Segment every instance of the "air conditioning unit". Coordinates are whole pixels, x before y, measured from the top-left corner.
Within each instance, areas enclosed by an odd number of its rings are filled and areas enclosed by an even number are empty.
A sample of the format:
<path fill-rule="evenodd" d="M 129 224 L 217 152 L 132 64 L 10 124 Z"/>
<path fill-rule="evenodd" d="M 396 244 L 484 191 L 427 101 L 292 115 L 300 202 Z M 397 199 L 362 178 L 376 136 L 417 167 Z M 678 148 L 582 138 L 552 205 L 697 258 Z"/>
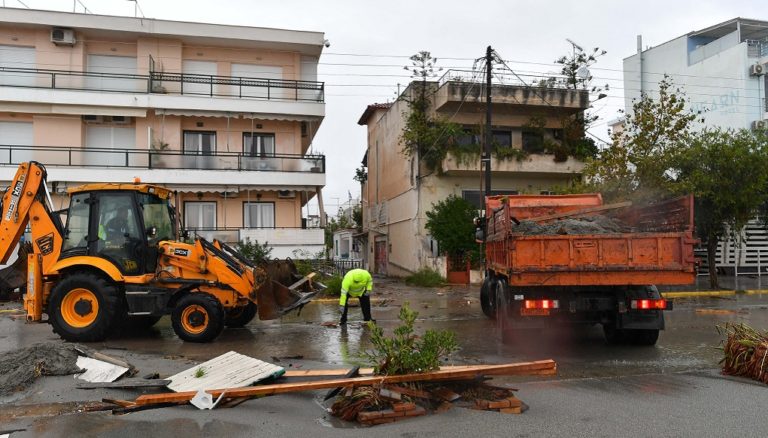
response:
<path fill-rule="evenodd" d="M 285 199 L 294 199 L 296 195 L 295 191 L 287 190 L 279 190 L 278 193 L 278 198 Z"/>
<path fill-rule="evenodd" d="M 121 125 L 126 124 L 130 124 L 131 120 L 131 118 L 130 117 L 122 116 L 113 116 L 110 118 L 110 122 L 114 124 L 119 124 Z"/>
<path fill-rule="evenodd" d="M 759 64 L 755 64 L 750 66 L 750 75 L 753 76 L 760 76 L 765 74 L 766 72 L 766 66 L 764 65 Z"/>
<path fill-rule="evenodd" d="M 82 118 L 85 123 L 92 124 L 99 123 L 103 123 L 103 116 L 97 115 L 83 115 Z"/>
<path fill-rule="evenodd" d="M 66 45 L 71 46 L 75 45 L 76 41 L 74 31 L 73 29 L 61 28 L 56 27 L 51 30 L 50 39 L 55 45 Z"/>
<path fill-rule="evenodd" d="M 761 131 L 768 130 L 768 120 L 757 120 L 752 122 L 752 130 L 755 131 Z"/>

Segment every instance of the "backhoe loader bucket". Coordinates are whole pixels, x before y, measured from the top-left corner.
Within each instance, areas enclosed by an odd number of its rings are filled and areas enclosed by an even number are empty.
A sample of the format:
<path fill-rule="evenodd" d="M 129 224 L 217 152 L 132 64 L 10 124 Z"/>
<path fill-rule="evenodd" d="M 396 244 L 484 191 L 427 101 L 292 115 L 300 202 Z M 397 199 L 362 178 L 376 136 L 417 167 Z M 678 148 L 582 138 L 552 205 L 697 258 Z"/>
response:
<path fill-rule="evenodd" d="M 276 319 L 291 311 L 302 307 L 321 291 L 325 288 L 318 283 L 312 283 L 313 273 L 301 278 L 292 260 L 275 260 L 269 262 L 265 268 L 266 280 L 260 285 L 256 285 L 256 296 L 259 319 L 264 320 Z"/>
<path fill-rule="evenodd" d="M 32 252 L 32 246 L 28 243 L 19 243 L 18 258 L 10 265 L 0 270 L 0 301 L 9 300 L 14 290 L 21 289 L 23 294 L 27 280 L 28 264 L 28 259 L 27 255 Z"/>

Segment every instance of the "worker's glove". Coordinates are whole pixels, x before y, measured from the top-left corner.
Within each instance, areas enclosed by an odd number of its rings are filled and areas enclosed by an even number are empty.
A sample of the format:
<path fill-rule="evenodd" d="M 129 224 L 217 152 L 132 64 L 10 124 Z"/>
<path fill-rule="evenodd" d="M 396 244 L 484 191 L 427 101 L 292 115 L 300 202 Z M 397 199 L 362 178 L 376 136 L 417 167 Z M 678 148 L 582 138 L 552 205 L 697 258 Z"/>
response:
<path fill-rule="evenodd" d="M 343 314 L 345 307 L 346 306 L 338 306 L 339 313 L 342 314 Z"/>

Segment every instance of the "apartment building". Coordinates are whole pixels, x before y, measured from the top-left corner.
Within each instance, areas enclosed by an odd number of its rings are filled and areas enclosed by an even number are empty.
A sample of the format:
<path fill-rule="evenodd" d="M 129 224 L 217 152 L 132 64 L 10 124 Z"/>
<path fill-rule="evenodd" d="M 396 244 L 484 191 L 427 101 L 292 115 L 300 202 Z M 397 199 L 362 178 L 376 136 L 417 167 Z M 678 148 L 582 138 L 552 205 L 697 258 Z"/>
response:
<path fill-rule="evenodd" d="M 643 93 L 653 96 L 657 95 L 659 82 L 666 74 L 687 93 L 689 111 L 701 112 L 705 122 L 697 127 L 768 130 L 768 103 L 765 96 L 768 85 L 768 21 L 740 18 L 735 18 L 697 31 L 693 31 L 671 40 L 651 47 L 643 47 L 642 37 L 638 36 L 636 53 L 624 59 L 623 69 L 626 112 L 632 112 L 632 102 Z M 717 256 L 718 267 L 733 272 L 768 272 L 768 234 L 760 218 L 755 218 L 742 230 L 740 239 L 722 239 Z M 706 260 L 703 248 L 699 253 Z"/>
<path fill-rule="evenodd" d="M 448 262 L 440 253 L 438 246 L 425 229 L 426 214 L 434 204 L 452 194 L 462 197 L 481 209 L 483 200 L 482 173 L 480 158 L 482 131 L 485 120 L 485 93 L 481 79 L 471 72 L 449 70 L 441 79 L 426 84 L 431 95 L 429 112 L 434 116 L 443 118 L 464 126 L 464 135 L 452 140 L 466 152 L 459 157 L 449 150 L 438 169 L 428 169 L 414 156 L 404 156 L 400 138 L 405 126 L 408 104 L 417 83 L 412 83 L 394 103 L 368 105 L 357 123 L 367 127 L 367 149 L 363 160 L 368 172 L 362 187 L 363 229 L 366 238 L 363 253 L 368 267 L 377 273 L 400 276 L 409 274 L 423 267 L 436 269 L 445 275 Z M 560 143 L 563 135 L 563 120 L 589 108 L 588 91 L 554 86 L 533 87 L 509 77 L 504 80 L 495 79 L 491 89 L 493 103 L 492 134 L 494 146 L 513 153 L 502 154 L 494 153 L 492 160 L 492 194 L 547 193 L 558 187 L 564 187 L 582 176 L 583 163 L 571 157 L 557 160 L 541 146 L 546 143 Z"/>
<path fill-rule="evenodd" d="M 75 185 L 92 182 L 129 182 L 135 179 L 176 189 L 181 221 L 185 229 L 233 243 L 248 238 L 273 245 L 273 256 L 289 257 L 296 248 L 316 252 L 323 248 L 323 229 L 308 227 L 302 208 L 316 195 L 322 208 L 321 190 L 325 183 L 325 156 L 310 153 L 312 141 L 324 117 L 324 84 L 317 81 L 317 66 L 324 44 L 324 33 L 23 9 L 2 8 L 0 12 L 0 182 L 10 182 L 20 161 L 36 160 L 46 165 L 56 208 L 66 208 L 66 189 Z"/>

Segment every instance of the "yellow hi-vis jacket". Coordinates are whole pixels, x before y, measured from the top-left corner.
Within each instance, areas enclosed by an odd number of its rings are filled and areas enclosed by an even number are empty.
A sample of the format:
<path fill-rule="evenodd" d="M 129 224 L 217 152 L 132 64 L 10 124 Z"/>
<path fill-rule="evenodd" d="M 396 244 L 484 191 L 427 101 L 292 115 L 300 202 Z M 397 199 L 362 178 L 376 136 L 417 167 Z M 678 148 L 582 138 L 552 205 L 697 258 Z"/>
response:
<path fill-rule="evenodd" d="M 339 302 L 340 307 L 346 305 L 348 295 L 352 297 L 359 297 L 372 290 L 373 283 L 371 274 L 367 271 L 363 269 L 354 269 L 347 272 L 343 279 L 341 287 L 341 294 Z"/>

